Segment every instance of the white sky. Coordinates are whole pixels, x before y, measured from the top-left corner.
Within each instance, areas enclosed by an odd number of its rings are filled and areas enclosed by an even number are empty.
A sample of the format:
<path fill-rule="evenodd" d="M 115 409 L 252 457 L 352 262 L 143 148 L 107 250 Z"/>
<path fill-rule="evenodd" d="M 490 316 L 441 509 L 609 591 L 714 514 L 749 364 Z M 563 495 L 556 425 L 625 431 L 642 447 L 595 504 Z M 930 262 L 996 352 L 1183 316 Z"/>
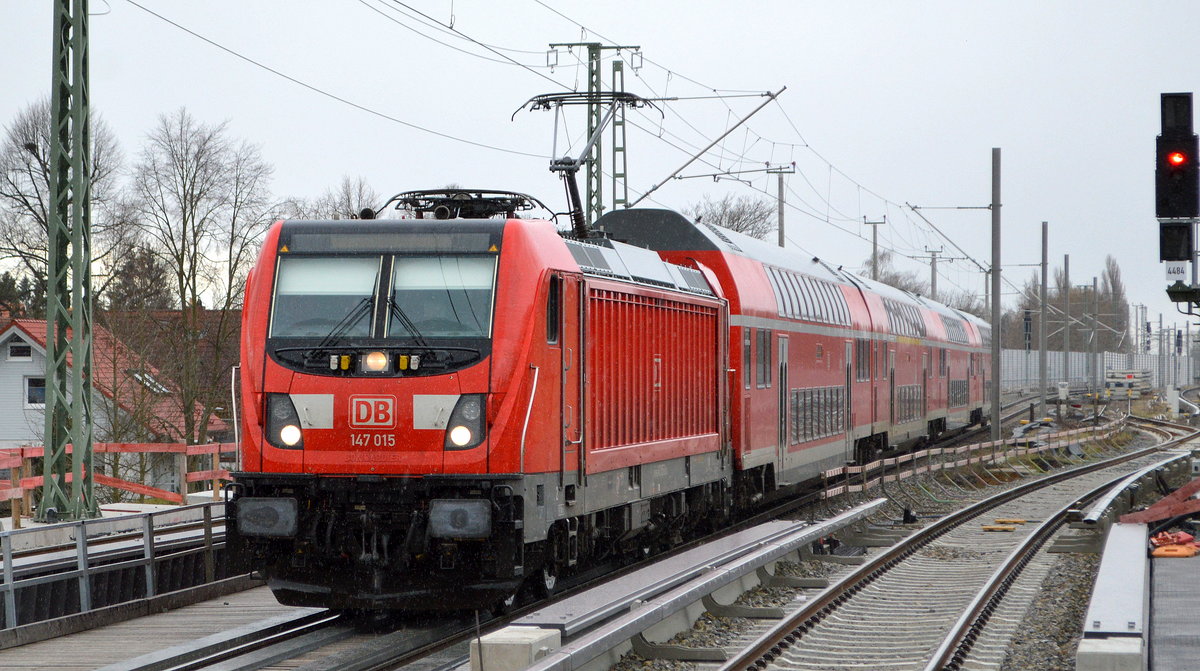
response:
<path fill-rule="evenodd" d="M 888 215 L 879 240 L 902 256 L 923 256 L 927 247 L 962 256 L 903 206 L 981 206 L 989 203 L 991 147 L 1003 148 L 1004 274 L 1020 285 L 1040 259 L 1040 221 L 1050 221 L 1050 266 L 1070 253 L 1072 283 L 1089 285 L 1110 252 L 1120 263 L 1131 301 L 1182 327 L 1184 320 L 1165 297 L 1153 204 L 1154 137 L 1159 131 L 1159 92 L 1200 89 L 1200 5 L 1191 2 L 1053 1 L 776 2 L 517 0 L 413 0 L 407 5 L 458 31 L 532 67 L 523 69 L 482 47 L 419 22 L 393 0 L 276 0 L 136 1 L 184 27 L 300 81 L 388 116 L 464 139 L 539 155 L 523 156 L 446 140 L 340 103 L 240 60 L 123 0 L 91 0 L 91 100 L 132 161 L 158 115 L 184 107 L 206 124 L 228 120 L 233 135 L 257 143 L 275 170 L 273 190 L 277 196 L 316 196 L 346 175 L 363 177 L 382 194 L 447 185 L 523 191 L 564 211 L 563 188 L 547 169 L 554 119 L 548 112 L 511 114 L 532 95 L 587 85 L 576 56 L 563 51 L 553 72 L 545 67 L 548 42 L 593 41 L 641 46 L 647 63 L 637 74 L 627 73 L 626 89 L 642 95 L 700 96 L 722 91 L 788 90 L 722 145 L 683 174 L 693 175 L 796 161 L 798 173 L 788 177 L 787 237 L 803 252 L 857 269 L 870 254 L 870 229 L 860 221 Z M 654 113 L 630 115 L 629 151 L 631 192 L 646 191 L 762 100 L 755 98 L 669 102 L 663 121 Z M 52 2 L 0 0 L 0 125 L 50 90 Z M 703 195 L 775 193 L 775 178 L 753 173 L 753 185 L 707 179 L 671 180 L 643 204 L 681 209 Z M 986 210 L 926 210 L 925 215 L 980 263 L 990 263 L 990 216 Z M 981 289 L 984 278 L 970 261 L 941 262 L 939 288 Z M 571 110 L 558 149 L 582 144 L 582 107 Z M 901 259 L 900 266 L 928 274 L 923 261 Z M 426 36 L 478 55 L 463 54 Z"/>

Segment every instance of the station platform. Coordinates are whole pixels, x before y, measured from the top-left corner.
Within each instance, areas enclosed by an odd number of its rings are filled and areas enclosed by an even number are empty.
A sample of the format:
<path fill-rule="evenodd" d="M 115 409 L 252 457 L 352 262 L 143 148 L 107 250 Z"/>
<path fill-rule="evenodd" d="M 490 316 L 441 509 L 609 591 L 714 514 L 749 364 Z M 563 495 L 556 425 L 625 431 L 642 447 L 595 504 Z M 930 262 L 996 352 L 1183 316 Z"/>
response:
<path fill-rule="evenodd" d="M 1200 555 L 1189 558 L 1155 558 L 1151 560 L 1151 600 L 1149 626 L 1149 670 L 1154 671 L 1177 671 L 1196 668 L 1200 661 L 1200 572 Z"/>
<path fill-rule="evenodd" d="M 320 609 L 299 609 L 280 605 L 267 587 L 257 587 L 181 608 L 0 651 L 0 671 L 88 671 L 177 645 L 188 643 L 217 632 L 277 618 L 318 611 Z"/>

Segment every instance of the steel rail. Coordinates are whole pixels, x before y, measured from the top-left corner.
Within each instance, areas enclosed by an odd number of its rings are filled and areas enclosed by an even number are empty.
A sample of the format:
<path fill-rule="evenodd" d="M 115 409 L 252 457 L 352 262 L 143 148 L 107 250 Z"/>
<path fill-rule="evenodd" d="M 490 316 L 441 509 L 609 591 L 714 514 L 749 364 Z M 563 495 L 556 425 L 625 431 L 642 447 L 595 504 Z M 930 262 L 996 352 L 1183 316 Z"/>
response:
<path fill-rule="evenodd" d="M 988 580 L 947 633 L 943 641 L 935 651 L 924 671 L 960 671 L 967 660 L 972 646 L 979 637 L 991 616 L 1027 564 L 1066 521 L 1069 512 L 1076 506 L 1075 502 L 1062 508 L 1050 516 L 1020 543 L 1005 559 Z M 1112 481 L 1094 489 L 1078 500 L 1084 503 L 1094 501 L 1125 476 L 1119 476 Z"/>
<path fill-rule="evenodd" d="M 1065 506 L 1048 518 L 1013 550 L 1003 563 L 995 572 L 951 628 L 923 671 L 960 671 L 967 660 L 971 648 L 1009 588 L 1029 561 L 1067 520 L 1069 514 L 1080 503 L 1092 503 L 1114 489 L 1114 484 L 1129 483 L 1132 476 L 1118 476 L 1108 483 L 1095 488 L 1071 504 Z M 1174 428 L 1188 428 L 1191 433 L 1169 440 L 1157 448 L 1162 449 L 1181 444 L 1200 436 L 1200 431 L 1174 424 Z M 1158 420 L 1146 422 L 1153 425 L 1171 424 Z M 1156 464 L 1144 470 L 1156 468 L 1160 465 Z M 1135 473 L 1139 478 L 1144 472 Z"/>
<path fill-rule="evenodd" d="M 780 654 L 816 623 L 832 614 L 837 608 L 893 567 L 953 528 L 987 511 L 1032 492 L 1088 473 L 1135 459 L 1163 449 L 1164 445 L 1156 445 L 1109 459 L 1048 476 L 1017 486 L 950 514 L 916 533 L 903 542 L 884 551 L 849 574 L 843 582 L 817 595 L 801 609 L 790 615 L 720 667 L 718 671 L 731 671 L 743 669 L 761 669 Z M 1182 442 L 1186 437 L 1170 442 Z"/>
<path fill-rule="evenodd" d="M 269 619 L 263 623 L 245 626 L 102 667 L 96 671 L 191 671 L 253 653 L 267 647 L 325 630 L 337 624 L 343 618 L 330 610 L 296 616 L 291 615 Z"/>

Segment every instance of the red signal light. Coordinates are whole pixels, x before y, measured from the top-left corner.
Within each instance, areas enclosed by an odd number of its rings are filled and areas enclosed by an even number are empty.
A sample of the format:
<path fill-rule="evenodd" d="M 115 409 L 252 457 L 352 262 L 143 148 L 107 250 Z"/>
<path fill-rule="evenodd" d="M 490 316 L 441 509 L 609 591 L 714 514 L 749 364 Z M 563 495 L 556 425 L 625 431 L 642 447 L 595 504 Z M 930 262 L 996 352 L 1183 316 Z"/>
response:
<path fill-rule="evenodd" d="M 1167 160 L 1172 167 L 1179 167 L 1183 165 L 1189 160 L 1185 153 L 1178 151 L 1168 153 Z"/>

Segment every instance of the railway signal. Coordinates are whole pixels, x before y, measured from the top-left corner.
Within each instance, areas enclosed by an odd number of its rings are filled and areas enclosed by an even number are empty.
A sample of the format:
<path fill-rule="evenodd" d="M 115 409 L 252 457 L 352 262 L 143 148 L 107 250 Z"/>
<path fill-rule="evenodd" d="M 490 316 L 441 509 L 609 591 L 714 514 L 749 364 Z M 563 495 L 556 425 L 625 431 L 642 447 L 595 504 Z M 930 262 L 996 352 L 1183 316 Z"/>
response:
<path fill-rule="evenodd" d="M 1161 132 L 1156 139 L 1155 188 L 1156 217 L 1159 223 L 1160 245 L 1160 261 L 1166 262 L 1167 293 L 1172 302 L 1188 304 L 1187 314 L 1191 314 L 1194 307 L 1200 306 L 1200 288 L 1197 284 L 1197 270 L 1193 263 L 1196 252 L 1193 229 L 1200 214 L 1200 144 L 1193 128 L 1192 92 L 1180 93 L 1162 93 L 1160 98 Z"/>
<path fill-rule="evenodd" d="M 1200 215 L 1200 168 L 1197 135 L 1193 132 L 1192 93 L 1163 93 L 1161 97 L 1162 131 L 1156 142 L 1156 216 L 1160 219 L 1190 219 Z M 1173 258 L 1164 260 L 1186 260 Z"/>

